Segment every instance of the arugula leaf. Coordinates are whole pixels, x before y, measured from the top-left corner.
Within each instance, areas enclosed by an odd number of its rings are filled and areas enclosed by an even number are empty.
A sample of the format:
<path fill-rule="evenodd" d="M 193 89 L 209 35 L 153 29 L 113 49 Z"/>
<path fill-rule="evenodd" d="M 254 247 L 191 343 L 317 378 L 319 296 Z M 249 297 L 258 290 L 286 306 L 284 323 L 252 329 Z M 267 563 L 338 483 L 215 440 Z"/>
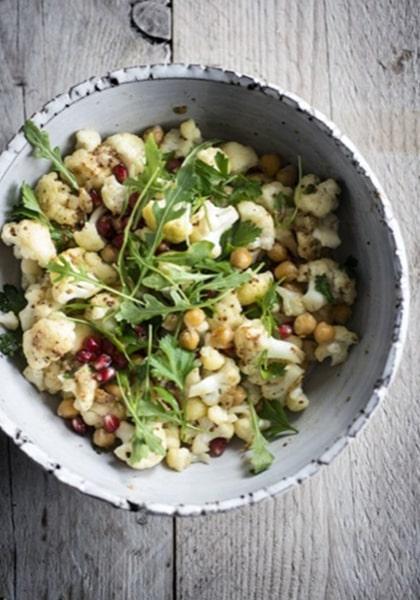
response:
<path fill-rule="evenodd" d="M 145 165 L 143 171 L 134 178 L 129 178 L 125 180 L 124 184 L 131 192 L 135 191 L 142 192 L 147 183 L 153 178 L 153 184 L 150 188 L 150 191 L 159 191 L 162 189 L 163 185 L 169 177 L 169 173 L 165 168 L 165 158 L 163 154 L 156 143 L 154 136 L 150 133 L 145 142 Z"/>
<path fill-rule="evenodd" d="M 215 157 L 215 162 L 219 171 L 224 177 L 228 177 L 229 173 L 229 160 L 227 156 L 222 152 L 218 152 Z"/>
<path fill-rule="evenodd" d="M 59 173 L 70 185 L 74 190 L 78 190 L 79 186 L 74 175 L 65 165 L 61 156 L 60 150 L 58 147 L 52 148 L 50 142 L 48 133 L 38 128 L 33 121 L 29 120 L 24 125 L 23 130 L 26 140 L 34 147 L 34 155 L 38 158 L 44 158 L 50 160 L 52 163 L 53 169 Z"/>
<path fill-rule="evenodd" d="M 269 421 L 270 421 L 270 427 L 264 430 L 264 435 L 267 439 L 272 440 L 280 435 L 294 433 L 298 433 L 297 429 L 289 423 L 284 409 L 278 400 L 273 400 L 269 401 L 264 399 L 262 408 L 259 413 L 260 417 Z"/>
<path fill-rule="evenodd" d="M 248 402 L 251 419 L 251 426 L 254 434 L 252 443 L 249 448 L 251 452 L 250 460 L 252 473 L 257 474 L 269 468 L 275 458 L 268 449 L 267 446 L 267 441 L 261 432 L 258 421 L 258 417 L 253 404 L 249 400 Z"/>
<path fill-rule="evenodd" d="M 275 329 L 277 324 L 273 316 L 272 311 L 274 306 L 277 301 L 277 286 L 279 282 L 273 282 L 267 292 L 262 299 L 257 302 L 261 310 L 260 318 L 264 326 L 269 334 L 271 335 Z"/>
<path fill-rule="evenodd" d="M 15 314 L 19 313 L 27 304 L 24 294 L 22 290 L 18 290 L 15 286 L 8 284 L 4 284 L 2 293 L 0 291 L 0 311 L 8 313 L 7 312 L 11 311 Z"/>
<path fill-rule="evenodd" d="M 331 288 L 327 277 L 324 273 L 324 275 L 317 275 L 315 278 L 315 289 L 325 297 L 328 303 L 334 303 L 334 297 L 332 293 Z"/>
<path fill-rule="evenodd" d="M 224 250 L 224 254 L 229 254 L 234 248 L 245 247 L 253 242 L 261 235 L 262 229 L 260 228 L 250 221 L 237 221 L 233 226 L 222 235 L 221 240 L 221 244 Z"/>
<path fill-rule="evenodd" d="M 188 266 L 195 266 L 200 262 L 211 257 L 212 248 L 214 246 L 212 242 L 206 241 L 202 241 L 191 244 L 187 251 L 169 252 L 163 253 L 156 257 L 156 261 Z"/>
<path fill-rule="evenodd" d="M 17 354 L 21 350 L 22 340 L 22 333 L 19 329 L 15 331 L 9 331 L 0 335 L 0 353 L 6 356 L 11 357 Z"/>
<path fill-rule="evenodd" d="M 186 377 L 197 365 L 195 354 L 179 347 L 175 337 L 168 335 L 160 340 L 159 345 L 159 353 L 151 356 L 149 360 L 155 378 L 174 382 L 181 391 L 183 389 Z"/>
<path fill-rule="evenodd" d="M 263 350 L 258 356 L 256 361 L 256 365 L 259 371 L 260 376 L 264 381 L 276 379 L 285 375 L 285 369 L 286 365 L 281 362 L 269 362 L 268 358 L 268 354 L 267 350 Z"/>
<path fill-rule="evenodd" d="M 175 305 L 169 305 L 165 304 L 155 297 L 147 293 L 142 296 L 141 304 L 135 304 L 132 299 L 125 300 L 121 303 L 115 316 L 118 321 L 126 321 L 133 325 L 158 317 L 164 317 L 171 313 L 182 312 L 191 308 L 190 304 L 181 300 Z"/>

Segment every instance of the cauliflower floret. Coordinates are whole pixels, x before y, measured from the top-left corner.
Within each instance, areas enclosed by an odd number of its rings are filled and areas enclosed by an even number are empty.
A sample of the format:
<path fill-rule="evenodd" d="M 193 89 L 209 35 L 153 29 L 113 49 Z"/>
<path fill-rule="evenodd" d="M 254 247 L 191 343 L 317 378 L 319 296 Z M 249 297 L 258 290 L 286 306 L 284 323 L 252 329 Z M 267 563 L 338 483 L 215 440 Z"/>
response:
<path fill-rule="evenodd" d="M 337 233 L 338 227 L 338 219 L 332 212 L 322 219 L 318 219 L 311 215 L 301 213 L 297 215 L 294 225 L 298 246 L 297 251 L 298 255 L 307 260 L 314 260 L 320 257 L 323 248 L 328 248 L 335 249 L 340 245 L 341 241 Z"/>
<path fill-rule="evenodd" d="M 197 159 L 198 159 L 217 170 L 218 168 L 216 161 L 216 155 L 221 154 L 224 158 L 228 159 L 227 155 L 220 148 L 214 147 L 208 147 L 210 148 L 205 148 L 201 150 L 197 153 Z M 230 172 L 230 166 L 228 161 L 228 172 Z"/>
<path fill-rule="evenodd" d="M 77 182 L 81 187 L 86 185 L 97 176 L 99 169 L 95 155 L 84 148 L 81 148 L 64 158 L 64 165 L 75 175 Z"/>
<path fill-rule="evenodd" d="M 0 325 L 4 326 L 7 329 L 12 330 L 16 330 L 19 326 L 19 321 L 13 311 L 3 312 L 0 311 Z"/>
<path fill-rule="evenodd" d="M 116 310 L 118 307 L 120 302 L 118 298 L 108 292 L 103 292 L 98 294 L 91 299 L 89 307 L 85 310 L 85 318 L 89 320 L 96 321 L 102 321 L 111 310 Z"/>
<path fill-rule="evenodd" d="M 123 210 L 127 196 L 127 188 L 118 182 L 114 175 L 111 175 L 105 178 L 101 191 L 103 203 L 113 214 L 120 214 Z"/>
<path fill-rule="evenodd" d="M 328 303 L 328 301 L 324 294 L 318 290 L 317 278 L 321 277 L 325 278 L 330 290 L 334 301 L 352 305 L 356 297 L 355 282 L 348 275 L 333 259 L 320 259 L 318 260 L 309 262 L 301 266 L 299 270 L 298 281 L 304 282 L 308 281 L 308 288 L 306 293 L 303 297 L 303 302 L 306 309 L 312 313 L 320 309 Z"/>
<path fill-rule="evenodd" d="M 22 259 L 21 262 L 22 279 L 21 280 L 22 287 L 25 289 L 30 285 L 35 283 L 41 278 L 43 274 L 43 270 L 36 261 L 29 259 Z"/>
<path fill-rule="evenodd" d="M 280 225 L 276 225 L 275 236 L 276 240 L 282 244 L 286 248 L 294 255 L 297 256 L 297 245 L 295 236 L 293 232 L 289 229 L 284 228 Z"/>
<path fill-rule="evenodd" d="M 85 364 L 75 372 L 74 377 L 75 384 L 73 393 L 74 393 L 76 399 L 74 403 L 75 408 L 80 411 L 88 411 L 94 403 L 95 395 L 98 385 L 96 380 L 88 365 Z"/>
<path fill-rule="evenodd" d="M 226 358 L 225 362 L 221 369 L 193 384 L 188 386 L 187 396 L 190 398 L 195 397 L 201 398 L 206 405 L 211 406 L 218 403 L 220 396 L 230 388 L 238 384 L 241 378 L 239 369 L 232 359 Z"/>
<path fill-rule="evenodd" d="M 293 363 L 301 363 L 304 358 L 304 353 L 295 345 L 283 340 L 278 340 L 268 335 L 261 320 L 254 319 L 243 324 L 235 331 L 234 342 L 237 354 L 244 363 L 250 363 L 262 352 L 267 351 L 267 359 L 280 360 Z"/>
<path fill-rule="evenodd" d="M 212 256 L 216 258 L 221 255 L 222 249 L 220 243 L 220 239 L 224 232 L 230 229 L 239 217 L 238 213 L 234 207 L 217 207 L 211 201 L 207 200 L 194 216 L 192 222 L 192 232 L 190 238 L 191 242 L 197 242 L 203 240 L 213 243 Z"/>
<path fill-rule="evenodd" d="M 342 363 L 347 359 L 349 348 L 352 345 L 357 343 L 358 339 L 357 335 L 353 332 L 349 331 L 345 326 L 334 326 L 335 333 L 335 337 L 333 341 L 328 343 L 318 345 L 315 351 L 315 357 L 320 362 L 331 356 L 331 365 L 334 366 Z"/>
<path fill-rule="evenodd" d="M 237 290 L 237 296 L 241 305 L 243 306 L 247 306 L 254 303 L 263 298 L 268 291 L 273 281 L 273 274 L 269 271 L 258 273 L 251 278 L 251 280 L 241 285 Z"/>
<path fill-rule="evenodd" d="M 30 285 L 25 292 L 25 298 L 27 301 L 27 305 L 19 312 L 19 318 L 23 331 L 25 331 L 33 326 L 36 320 L 46 317 L 60 308 L 60 304 L 53 299 L 52 292 L 48 276 L 46 276 L 41 282 Z"/>
<path fill-rule="evenodd" d="M 73 235 L 76 244 L 86 250 L 95 252 L 99 251 L 105 247 L 105 243 L 99 234 L 97 230 L 96 224 L 99 218 L 103 215 L 104 211 L 103 207 L 98 207 L 92 214 L 89 220 L 80 231 L 75 231 Z"/>
<path fill-rule="evenodd" d="M 192 459 L 190 449 L 183 447 L 181 448 L 170 448 L 167 453 L 166 458 L 166 462 L 169 468 L 173 469 L 179 472 L 183 471 L 186 468 L 191 464 Z"/>
<path fill-rule="evenodd" d="M 338 205 L 338 197 L 341 191 L 339 186 L 333 179 L 329 179 L 322 182 L 316 175 L 309 174 L 302 178 L 296 191 L 295 198 L 296 205 L 302 212 L 309 213 L 319 218 L 325 217 L 329 213 L 337 209 Z"/>
<path fill-rule="evenodd" d="M 44 371 L 41 369 L 34 369 L 28 366 L 23 370 L 23 375 L 30 383 L 34 384 L 39 391 L 45 391 L 44 378 Z"/>
<path fill-rule="evenodd" d="M 118 133 L 107 138 L 104 143 L 114 149 L 123 162 L 128 168 L 130 176 L 135 176 L 143 171 L 145 162 L 145 155 L 144 142 L 142 138 L 132 133 Z"/>
<path fill-rule="evenodd" d="M 252 250 L 260 248 L 266 250 L 270 250 L 274 244 L 275 238 L 275 230 L 273 218 L 267 210 L 262 206 L 250 201 L 243 201 L 237 204 L 237 209 L 240 215 L 241 221 L 249 221 L 261 229 L 261 233 L 257 239 L 247 246 Z"/>
<path fill-rule="evenodd" d="M 286 401 L 286 405 L 289 410 L 293 412 L 300 412 L 307 408 L 309 404 L 309 399 L 303 391 L 301 386 L 298 386 L 291 391 L 288 396 Z"/>
<path fill-rule="evenodd" d="M 81 415 L 85 423 L 90 426 L 97 428 L 103 427 L 103 420 L 106 414 L 111 414 L 117 417 L 121 420 L 126 418 L 126 413 L 124 405 L 113 397 L 113 396 L 104 392 L 101 388 L 97 388 L 95 395 L 95 400 L 88 410 L 82 410 Z M 75 385 L 74 379 L 70 380 L 66 378 L 64 385 L 70 392 L 72 396 L 74 395 Z"/>
<path fill-rule="evenodd" d="M 11 222 L 4 225 L 2 231 L 2 239 L 5 244 L 9 246 L 14 246 L 14 254 L 16 258 L 30 259 L 36 261 L 41 267 L 45 268 L 52 259 L 56 257 L 56 249 L 52 240 L 48 227 L 38 222 L 25 219 L 17 223 Z"/>
<path fill-rule="evenodd" d="M 72 227 L 81 221 L 85 213 L 90 211 L 92 207 L 91 199 L 86 197 L 87 194 L 85 190 L 81 190 L 78 195 L 72 193 L 71 188 L 58 177 L 57 173 L 51 172 L 41 177 L 38 182 L 35 189 L 37 198 L 42 209 L 48 218 L 60 224 Z M 81 150 L 78 152 L 86 152 Z"/>
<path fill-rule="evenodd" d="M 75 339 L 75 324 L 64 316 L 61 312 L 51 314 L 48 318 L 42 318 L 35 323 L 30 329 L 24 332 L 23 337 L 23 351 L 29 366 L 34 369 L 42 369 L 49 366 L 53 362 L 58 360 L 67 353 L 71 351 L 73 347 Z"/>
<path fill-rule="evenodd" d="M 172 243 L 178 244 L 188 239 L 188 236 L 192 233 L 193 227 L 190 222 L 191 205 L 184 203 L 179 203 L 176 208 L 184 210 L 181 216 L 166 223 L 163 228 L 163 233 L 164 239 Z M 156 204 L 162 209 L 165 205 L 166 201 L 164 200 L 151 201 L 143 208 L 142 215 L 147 225 L 153 232 L 157 226 L 156 219 L 153 208 Z"/>
<path fill-rule="evenodd" d="M 258 157 L 254 149 L 249 146 L 245 146 L 236 142 L 227 142 L 221 146 L 222 149 L 229 158 L 230 167 L 232 174 L 244 173 L 253 167 L 257 166 L 258 162 Z"/>
<path fill-rule="evenodd" d="M 222 368 L 227 358 L 220 352 L 216 349 L 211 346 L 203 346 L 200 350 L 200 356 L 201 362 L 204 368 L 208 371 L 217 371 Z"/>
<path fill-rule="evenodd" d="M 122 422 L 116 432 L 116 435 L 123 443 L 114 450 L 114 454 L 121 460 L 127 463 L 131 467 L 135 469 L 141 470 L 154 467 L 163 460 L 167 447 L 165 431 L 164 430 L 161 423 L 156 423 L 153 427 L 153 433 L 160 441 L 164 451 L 161 455 L 150 451 L 146 457 L 135 463 L 130 462 L 130 458 L 132 454 L 132 437 L 134 433 L 134 427 L 126 422 Z"/>
<path fill-rule="evenodd" d="M 242 311 L 242 307 L 239 301 L 238 296 L 235 292 L 230 292 L 224 296 L 221 300 L 214 305 L 213 310 L 214 310 L 213 317 L 211 321 L 211 328 L 213 329 L 221 325 L 228 324 L 231 329 L 234 330 L 243 322 L 244 318 Z"/>
<path fill-rule="evenodd" d="M 277 291 L 280 296 L 282 300 L 282 312 L 287 316 L 297 316 L 303 314 L 306 310 L 303 301 L 303 294 L 296 291 L 291 290 L 281 286 L 277 287 Z"/>
<path fill-rule="evenodd" d="M 182 123 L 179 129 L 172 129 L 167 132 L 160 147 L 163 152 L 166 153 L 174 152 L 176 157 L 183 157 L 187 156 L 194 146 L 198 144 L 202 141 L 201 133 L 194 120 L 190 119 Z"/>
<path fill-rule="evenodd" d="M 278 206 L 277 199 L 279 193 L 291 198 L 293 195 L 293 189 L 289 187 L 284 186 L 281 182 L 275 181 L 268 183 L 264 184 L 261 189 L 262 194 L 256 201 L 264 207 L 271 213 L 275 214 L 278 210 Z"/>
<path fill-rule="evenodd" d="M 101 137 L 97 131 L 90 129 L 80 129 L 76 134 L 76 149 L 84 149 L 89 152 L 93 152 L 101 143 Z"/>
<path fill-rule="evenodd" d="M 288 395 L 291 390 L 301 385 L 304 374 L 304 370 L 299 366 L 295 364 L 289 364 L 285 367 L 284 376 L 277 378 L 275 382 L 270 382 L 264 383 L 261 387 L 263 397 L 269 400 L 278 400 L 283 406 L 286 404 Z"/>
<path fill-rule="evenodd" d="M 95 253 L 91 252 L 87 252 L 81 248 L 73 248 L 62 252 L 59 256 L 60 259 L 70 263 L 76 269 L 84 269 L 89 275 L 93 279 L 97 278 L 103 281 L 108 285 L 115 282 L 117 275 L 114 269 L 109 265 L 102 261 L 100 257 Z M 89 298 L 94 295 L 99 291 L 99 287 L 93 282 L 83 281 L 73 281 L 71 277 L 65 277 L 57 281 L 57 275 L 51 272 L 50 277 L 52 285 L 52 293 L 53 299 L 61 304 L 65 304 L 70 300 L 77 298 Z"/>
<path fill-rule="evenodd" d="M 317 225 L 313 231 L 313 237 L 320 242 L 321 246 L 326 248 L 335 249 L 341 244 L 341 240 L 338 234 L 338 218 L 333 214 L 328 214 L 324 219 L 319 220 Z"/>

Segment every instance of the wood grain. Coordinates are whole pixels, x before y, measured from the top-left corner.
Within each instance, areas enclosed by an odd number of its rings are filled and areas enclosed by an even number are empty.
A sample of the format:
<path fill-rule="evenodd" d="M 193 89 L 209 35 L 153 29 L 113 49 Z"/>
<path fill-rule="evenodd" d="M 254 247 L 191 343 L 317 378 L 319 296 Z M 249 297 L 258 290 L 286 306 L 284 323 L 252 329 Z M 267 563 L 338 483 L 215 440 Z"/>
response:
<path fill-rule="evenodd" d="M 412 308 L 413 322 L 401 370 L 389 395 L 364 432 L 328 469 L 285 496 L 229 514 L 177 521 L 177 595 L 184 600 L 217 598 L 234 600 L 243 598 L 320 599 L 354 598 L 391 599 L 420 597 L 419 560 L 419 508 L 420 483 L 418 462 L 420 410 L 417 402 L 418 378 L 419 299 L 415 297 Z M 362 150 L 382 181 L 400 220 L 410 257 L 413 290 L 419 287 L 418 237 L 419 221 L 416 199 L 420 153 L 418 84 L 420 15 L 417 2 L 370 1 L 259 2 L 235 0 L 228 3 L 218 0 L 204 4 L 188 0 L 174 0 L 174 60 L 221 64 L 268 79 L 297 93 L 332 117 Z"/>
<path fill-rule="evenodd" d="M 173 527 L 171 518 L 149 517 L 143 514 L 120 511 L 99 501 L 83 496 L 46 474 L 1 435 L 0 442 L 0 597 L 8 600 L 45 599 L 83 599 L 108 600 L 112 598 L 137 598 L 140 590 L 147 590 L 147 598 L 152 600 L 172 597 L 173 563 Z M 69 3 L 62 0 L 8 0 L 0 2 L 0 55 L 2 62 L 0 106 L 3 114 L 0 142 L 2 146 L 24 120 L 50 98 L 85 78 L 123 66 L 139 63 L 162 62 L 169 59 L 171 46 L 167 43 L 151 43 L 131 25 L 131 2 L 119 0 L 85 2 L 78 0 Z"/>

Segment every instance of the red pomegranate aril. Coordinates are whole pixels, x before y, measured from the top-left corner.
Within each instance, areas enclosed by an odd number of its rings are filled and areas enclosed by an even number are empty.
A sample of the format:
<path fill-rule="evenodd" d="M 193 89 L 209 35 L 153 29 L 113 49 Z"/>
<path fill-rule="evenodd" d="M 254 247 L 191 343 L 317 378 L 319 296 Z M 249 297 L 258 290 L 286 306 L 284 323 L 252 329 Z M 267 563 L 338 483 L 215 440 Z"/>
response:
<path fill-rule="evenodd" d="M 284 339 L 292 335 L 293 331 L 293 330 L 290 324 L 284 323 L 278 327 L 278 330 L 280 337 Z"/>
<path fill-rule="evenodd" d="M 98 219 L 96 226 L 99 234 L 106 239 L 111 239 L 115 236 L 115 231 L 112 217 L 109 215 L 104 215 Z"/>
<path fill-rule="evenodd" d="M 113 365 L 117 370 L 124 369 L 128 364 L 128 362 L 126 358 L 121 352 L 117 351 L 116 351 L 113 356 Z"/>
<path fill-rule="evenodd" d="M 101 205 L 102 203 L 102 198 L 101 193 L 94 189 L 93 188 L 90 192 L 90 198 L 91 196 L 92 203 L 95 208 Z"/>
<path fill-rule="evenodd" d="M 85 435 L 87 431 L 87 426 L 80 416 L 76 416 L 78 417 L 74 417 L 71 421 L 71 425 L 73 429 L 77 434 L 81 435 Z"/>
<path fill-rule="evenodd" d="M 100 354 L 97 358 L 93 364 L 94 369 L 98 371 L 100 371 L 105 368 L 110 366 L 112 362 L 112 357 L 107 354 Z"/>
<path fill-rule="evenodd" d="M 116 372 L 114 368 L 110 366 L 107 367 L 102 369 L 98 371 L 95 375 L 97 381 L 101 383 L 105 383 L 112 379 L 114 377 L 115 377 Z"/>
<path fill-rule="evenodd" d="M 227 439 L 220 437 L 210 440 L 209 447 L 210 456 L 214 457 L 218 457 L 222 455 L 224 452 L 227 446 Z"/>
<path fill-rule="evenodd" d="M 101 349 L 102 343 L 100 339 L 96 337 L 92 336 L 88 336 L 83 342 L 83 349 L 87 350 L 94 354 L 100 353 Z"/>
<path fill-rule="evenodd" d="M 102 352 L 112 357 L 113 357 L 114 354 L 116 350 L 115 346 L 107 339 L 103 339 L 102 342 Z"/>
<path fill-rule="evenodd" d="M 128 201 L 128 204 L 131 209 L 133 209 L 139 197 L 139 193 L 137 192 L 135 192 L 131 194 Z"/>
<path fill-rule="evenodd" d="M 127 178 L 128 176 L 128 171 L 126 167 L 126 166 L 121 163 L 117 164 L 112 170 L 112 172 L 115 177 L 118 181 L 118 182 L 122 184 Z"/>
<path fill-rule="evenodd" d="M 124 240 L 124 234 L 122 233 L 120 233 L 113 238 L 111 242 L 114 247 L 118 249 L 119 249 L 122 247 Z"/>
<path fill-rule="evenodd" d="M 83 363 L 88 363 L 92 361 L 95 357 L 95 356 L 91 351 L 84 349 L 82 349 L 77 352 L 75 356 L 77 361 Z"/>
<path fill-rule="evenodd" d="M 104 416 L 103 421 L 103 426 L 105 430 L 109 433 L 111 433 L 115 432 L 118 428 L 120 424 L 120 419 L 116 416 L 112 414 L 108 414 Z"/>
<path fill-rule="evenodd" d="M 146 328 L 142 325 L 136 325 L 134 328 L 134 330 L 137 336 L 140 337 L 144 337 L 146 333 Z"/>
<path fill-rule="evenodd" d="M 166 169 L 171 172 L 176 172 L 181 167 L 183 160 L 179 158 L 172 158 L 167 161 L 166 165 Z"/>

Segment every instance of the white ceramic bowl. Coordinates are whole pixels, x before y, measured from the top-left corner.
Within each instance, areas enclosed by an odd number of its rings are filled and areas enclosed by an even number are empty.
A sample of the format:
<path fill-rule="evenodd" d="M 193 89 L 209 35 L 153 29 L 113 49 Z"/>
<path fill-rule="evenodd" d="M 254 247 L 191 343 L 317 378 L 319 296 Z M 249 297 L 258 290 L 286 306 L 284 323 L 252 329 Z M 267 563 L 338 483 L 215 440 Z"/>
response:
<path fill-rule="evenodd" d="M 0 358 L 0 425 L 28 455 L 67 484 L 124 508 L 144 507 L 153 512 L 168 514 L 195 514 L 229 509 L 279 493 L 318 471 L 321 465 L 329 464 L 365 424 L 389 385 L 400 355 L 407 317 L 408 293 L 407 270 L 402 240 L 388 202 L 374 176 L 354 146 L 324 117 L 297 97 L 233 72 L 199 66 L 167 65 L 129 68 L 86 81 L 54 99 L 32 118 L 45 127 L 55 144 L 68 149 L 72 134 L 79 128 L 92 127 L 104 135 L 119 131 L 138 131 L 152 124 L 174 125 L 191 116 L 197 121 L 205 137 L 237 140 L 252 145 L 259 151 L 276 151 L 294 160 L 301 155 L 305 171 L 336 178 L 343 184 L 344 192 L 340 212 L 343 243 L 338 256 L 354 255 L 359 261 L 358 296 L 352 326 L 361 335 L 361 343 L 352 349 L 349 359 L 342 367 L 332 369 L 323 365 L 317 368 L 306 385 L 311 402 L 309 407 L 297 420 L 299 435 L 274 442 L 271 446 L 277 460 L 269 470 L 257 476 L 248 475 L 241 453 L 232 449 L 209 465 L 197 464 L 180 474 L 161 466 L 149 471 L 135 472 L 118 463 L 112 455 L 95 453 L 88 440 L 74 435 L 54 413 L 55 401 L 41 395 L 22 377 L 14 364 L 6 359 Z M 47 163 L 30 157 L 30 149 L 20 131 L 0 157 L 0 185 L 2 220 L 8 203 L 23 180 L 31 184 L 47 169 Z M 1 277 L 4 282 L 17 278 L 17 263 L 3 246 L 1 253 Z M 172 109 L 186 105 L 187 112 L 181 115 Z"/>

